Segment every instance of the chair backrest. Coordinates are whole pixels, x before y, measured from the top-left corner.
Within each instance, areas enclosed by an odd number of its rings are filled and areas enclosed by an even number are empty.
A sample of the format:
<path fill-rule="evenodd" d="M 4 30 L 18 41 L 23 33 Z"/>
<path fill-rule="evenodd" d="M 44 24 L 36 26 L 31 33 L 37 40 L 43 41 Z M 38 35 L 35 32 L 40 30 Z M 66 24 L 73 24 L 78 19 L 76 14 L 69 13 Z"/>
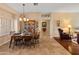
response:
<path fill-rule="evenodd" d="M 36 39 L 39 39 L 40 33 L 39 32 L 35 32 L 33 35 L 34 37 L 32 38 Z"/>
<path fill-rule="evenodd" d="M 79 41 L 79 34 L 77 34 L 77 38 Z"/>
<path fill-rule="evenodd" d="M 27 41 L 32 39 L 32 36 L 28 36 L 26 35 L 24 36 L 23 37 L 24 41 Z"/>
<path fill-rule="evenodd" d="M 14 33 L 14 35 L 20 35 L 20 33 Z"/>
<path fill-rule="evenodd" d="M 14 41 L 18 40 L 22 40 L 22 37 L 17 35 L 13 35 L 12 38 L 13 40 L 14 38 Z"/>
<path fill-rule="evenodd" d="M 58 28 L 59 33 L 61 39 L 63 35 L 63 30 L 59 28 L 59 30 Z"/>
<path fill-rule="evenodd" d="M 58 30 L 61 35 L 63 32 L 63 30 L 59 28 Z"/>
<path fill-rule="evenodd" d="M 63 30 L 59 28 L 58 27 L 59 32 L 63 32 Z"/>

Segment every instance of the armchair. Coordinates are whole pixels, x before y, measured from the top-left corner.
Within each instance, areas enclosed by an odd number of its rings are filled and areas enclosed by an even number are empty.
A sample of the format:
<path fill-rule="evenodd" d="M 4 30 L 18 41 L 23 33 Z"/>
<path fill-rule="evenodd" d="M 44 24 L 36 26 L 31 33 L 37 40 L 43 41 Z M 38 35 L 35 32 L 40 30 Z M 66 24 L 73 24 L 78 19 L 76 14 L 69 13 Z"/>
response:
<path fill-rule="evenodd" d="M 63 32 L 63 30 L 59 28 L 58 31 L 59 31 L 60 39 L 63 39 L 70 40 L 71 38 L 72 37 L 68 34 Z"/>

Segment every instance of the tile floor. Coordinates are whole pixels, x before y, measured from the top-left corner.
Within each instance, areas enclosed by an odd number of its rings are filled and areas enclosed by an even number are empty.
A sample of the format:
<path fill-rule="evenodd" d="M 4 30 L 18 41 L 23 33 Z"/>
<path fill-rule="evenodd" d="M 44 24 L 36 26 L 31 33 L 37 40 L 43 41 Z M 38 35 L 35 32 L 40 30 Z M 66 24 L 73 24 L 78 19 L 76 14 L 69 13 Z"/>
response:
<path fill-rule="evenodd" d="M 54 39 L 52 38 L 51 40 L 48 36 L 44 36 L 39 39 L 40 41 L 39 45 L 38 46 L 37 44 L 35 48 L 31 47 L 32 48 L 25 47 L 24 50 L 21 46 L 21 48 L 17 47 L 13 48 L 15 49 L 9 48 L 9 42 L 8 42 L 5 44 L 1 46 L 0 47 L 0 55 L 71 55 L 67 50 Z M 7 39 L 10 40 L 10 37 Z M 6 36 L 5 40 L 7 38 Z"/>

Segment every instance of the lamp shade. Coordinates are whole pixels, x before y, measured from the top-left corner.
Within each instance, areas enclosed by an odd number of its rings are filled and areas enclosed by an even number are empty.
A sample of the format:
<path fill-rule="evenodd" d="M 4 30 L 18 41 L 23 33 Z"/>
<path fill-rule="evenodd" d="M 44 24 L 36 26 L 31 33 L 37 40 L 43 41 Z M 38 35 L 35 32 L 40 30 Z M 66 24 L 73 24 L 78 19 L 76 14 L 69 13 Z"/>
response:
<path fill-rule="evenodd" d="M 68 25 L 68 28 L 71 28 L 71 25 Z"/>

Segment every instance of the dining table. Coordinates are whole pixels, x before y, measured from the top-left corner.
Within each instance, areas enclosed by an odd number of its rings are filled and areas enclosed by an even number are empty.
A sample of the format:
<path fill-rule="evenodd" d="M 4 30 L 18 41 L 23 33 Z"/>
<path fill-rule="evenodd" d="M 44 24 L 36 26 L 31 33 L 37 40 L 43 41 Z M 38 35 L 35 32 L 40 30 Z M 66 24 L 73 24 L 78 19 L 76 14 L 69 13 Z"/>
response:
<path fill-rule="evenodd" d="M 32 35 L 30 34 L 26 34 L 22 33 L 20 34 L 14 33 L 16 34 L 11 35 L 11 40 L 10 41 L 9 48 L 10 48 L 12 44 L 15 40 L 15 38 L 19 37 L 18 38 L 19 41 L 21 38 L 22 42 L 25 38 L 27 41 L 29 36 L 32 40 Z"/>

